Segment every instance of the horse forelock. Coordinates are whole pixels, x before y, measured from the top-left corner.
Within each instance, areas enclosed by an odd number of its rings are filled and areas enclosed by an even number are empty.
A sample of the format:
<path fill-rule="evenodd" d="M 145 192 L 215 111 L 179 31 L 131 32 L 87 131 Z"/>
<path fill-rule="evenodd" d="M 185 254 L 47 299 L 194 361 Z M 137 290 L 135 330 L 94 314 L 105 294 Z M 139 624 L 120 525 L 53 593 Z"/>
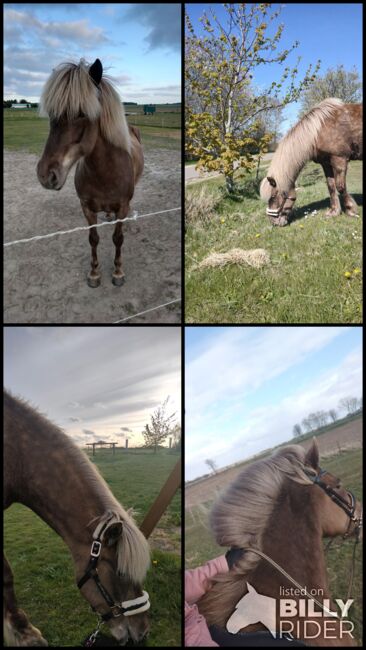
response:
<path fill-rule="evenodd" d="M 105 528 L 101 535 L 102 542 L 107 529 L 117 523 L 122 523 L 122 532 L 116 544 L 117 573 L 126 577 L 132 581 L 135 585 L 142 585 L 146 576 L 150 563 L 150 552 L 148 542 L 133 520 L 131 516 L 116 502 L 117 507 L 105 511 L 102 516 L 95 519 L 91 523 L 99 522 L 94 531 L 94 537 L 98 536 L 102 528 Z"/>
<path fill-rule="evenodd" d="M 101 133 L 109 142 L 130 152 L 131 144 L 129 131 L 122 103 L 109 77 L 104 76 L 97 87 L 89 74 L 89 66 L 82 58 L 78 64 L 68 62 L 62 63 L 54 69 L 45 85 L 41 98 L 39 111 L 41 116 L 47 116 L 51 119 L 59 119 L 64 116 L 70 121 L 75 119 L 82 114 L 92 122 L 99 120 Z"/>
<path fill-rule="evenodd" d="M 262 200 L 267 201 L 271 198 L 272 194 L 272 187 L 267 179 L 268 178 L 264 178 L 261 183 L 260 186 L 260 196 Z"/>

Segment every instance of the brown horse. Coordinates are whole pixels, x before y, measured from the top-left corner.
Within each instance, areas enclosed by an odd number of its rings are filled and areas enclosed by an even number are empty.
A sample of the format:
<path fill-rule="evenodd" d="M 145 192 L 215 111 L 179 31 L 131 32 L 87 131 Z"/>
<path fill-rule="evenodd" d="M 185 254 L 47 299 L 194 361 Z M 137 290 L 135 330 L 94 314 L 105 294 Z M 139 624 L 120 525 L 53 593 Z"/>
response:
<path fill-rule="evenodd" d="M 339 479 L 319 467 L 319 453 L 315 439 L 308 452 L 298 445 L 287 446 L 277 451 L 272 457 L 255 462 L 242 472 L 214 506 L 211 515 L 211 524 L 217 544 L 243 550 L 228 573 L 216 575 L 210 588 L 197 604 L 200 612 L 204 615 L 209 625 L 216 625 L 236 633 L 240 629 L 246 633 L 265 629 L 263 624 L 258 624 L 266 608 L 265 601 L 250 621 L 248 601 L 258 597 L 275 603 L 273 626 L 276 631 L 290 631 L 295 638 L 302 639 L 306 644 L 335 646 L 356 645 L 351 633 L 353 624 L 350 620 L 331 619 L 306 609 L 312 596 L 320 602 L 320 606 L 339 612 L 329 593 L 322 538 L 342 535 L 346 537 L 359 536 L 362 524 L 361 505 L 352 494 L 342 487 Z M 280 608 L 281 600 L 287 596 L 295 602 L 294 613 L 287 628 Z M 249 626 L 237 615 L 242 597 L 248 599 L 246 610 Z M 300 600 L 305 609 L 305 615 L 300 613 Z M 302 590 L 295 589 L 289 575 Z M 336 594 L 345 601 L 345 594 Z"/>
<path fill-rule="evenodd" d="M 136 643 L 146 635 L 148 628 L 147 610 L 149 606 L 148 594 L 141 589 L 150 561 L 148 543 L 130 516 L 115 499 L 104 481 L 82 451 L 57 427 L 24 402 L 5 392 L 4 449 L 4 509 L 16 502 L 21 503 L 30 508 L 63 538 L 72 555 L 76 581 L 83 595 L 98 614 L 109 626 L 113 635 L 121 644 L 125 644 L 129 636 Z M 39 630 L 32 626 L 23 610 L 19 609 L 15 595 L 11 568 L 4 557 L 4 604 L 5 626 L 13 646 L 48 645 Z"/>
<path fill-rule="evenodd" d="M 311 160 L 322 165 L 324 171 L 330 196 L 330 208 L 327 212 L 327 216 L 338 216 L 341 212 L 341 207 L 337 192 L 342 196 L 344 212 L 350 216 L 357 216 L 357 205 L 351 195 L 347 192 L 346 181 L 347 168 L 349 160 L 362 160 L 362 104 L 344 104 L 338 99 L 330 98 L 323 101 L 307 113 L 287 134 L 280 143 L 273 157 L 265 179 L 261 182 L 260 197 L 268 202 L 267 213 L 273 225 L 283 226 L 287 225 L 296 200 L 295 181 L 307 161 Z"/>
<path fill-rule="evenodd" d="M 50 133 L 37 168 L 38 179 L 46 189 L 61 190 L 71 168 L 78 161 L 75 176 L 75 186 L 83 212 L 90 226 L 97 224 L 97 212 L 106 212 L 108 217 L 113 213 L 116 219 L 124 219 L 127 215 L 136 184 L 143 170 L 143 155 L 139 131 L 136 127 L 128 126 L 120 98 L 109 80 L 102 76 L 103 70 L 101 60 L 97 59 L 89 68 L 83 59 L 78 65 L 71 63 L 63 63 L 53 71 L 45 86 L 40 103 L 40 115 L 48 115 L 50 119 Z M 116 249 L 112 282 L 118 286 L 123 285 L 124 275 L 122 268 L 121 250 L 123 241 L 122 222 L 115 225 L 113 239 Z M 88 285 L 95 288 L 101 283 L 97 254 L 99 236 L 96 228 L 90 228 L 89 235 L 92 255 L 91 270 L 88 276 Z"/>

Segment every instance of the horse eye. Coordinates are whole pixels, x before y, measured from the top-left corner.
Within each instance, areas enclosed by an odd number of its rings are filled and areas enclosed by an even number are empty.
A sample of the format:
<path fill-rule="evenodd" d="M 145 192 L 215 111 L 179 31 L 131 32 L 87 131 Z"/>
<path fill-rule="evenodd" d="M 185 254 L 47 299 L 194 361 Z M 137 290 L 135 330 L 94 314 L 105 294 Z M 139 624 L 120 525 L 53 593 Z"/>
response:
<path fill-rule="evenodd" d="M 81 132 L 77 139 L 76 138 L 75 143 L 79 143 L 82 139 L 84 134 L 85 128 L 86 127 L 82 128 Z"/>

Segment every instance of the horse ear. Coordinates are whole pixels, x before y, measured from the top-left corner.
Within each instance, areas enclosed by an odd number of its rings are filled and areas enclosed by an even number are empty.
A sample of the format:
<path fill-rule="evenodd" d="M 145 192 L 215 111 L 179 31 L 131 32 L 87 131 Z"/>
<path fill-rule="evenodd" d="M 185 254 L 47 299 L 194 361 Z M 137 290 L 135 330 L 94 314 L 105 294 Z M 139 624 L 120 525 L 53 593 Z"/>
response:
<path fill-rule="evenodd" d="M 275 179 L 273 177 L 269 177 L 268 175 L 267 180 L 271 186 L 275 188 L 277 186 L 276 183 Z"/>
<path fill-rule="evenodd" d="M 116 522 L 107 528 L 104 533 L 104 539 L 106 542 L 107 546 L 111 546 L 115 544 L 116 544 L 122 533 L 122 530 L 123 526 L 122 522 Z"/>
<path fill-rule="evenodd" d="M 99 85 L 100 82 L 102 77 L 103 71 L 103 69 L 101 61 L 97 58 L 94 63 L 90 66 L 89 70 L 89 74 L 96 85 Z"/>
<path fill-rule="evenodd" d="M 313 437 L 312 445 L 309 449 L 306 454 L 305 461 L 305 465 L 307 465 L 311 467 L 316 470 L 319 466 L 319 452 L 318 445 L 316 437 Z"/>

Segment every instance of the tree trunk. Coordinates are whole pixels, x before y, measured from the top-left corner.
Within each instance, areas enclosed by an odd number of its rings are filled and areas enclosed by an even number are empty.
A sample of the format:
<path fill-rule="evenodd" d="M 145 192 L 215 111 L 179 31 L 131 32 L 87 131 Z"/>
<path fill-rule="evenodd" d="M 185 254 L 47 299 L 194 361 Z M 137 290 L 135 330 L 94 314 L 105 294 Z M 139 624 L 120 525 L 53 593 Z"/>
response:
<path fill-rule="evenodd" d="M 235 184 L 234 183 L 233 175 L 225 175 L 225 179 L 226 189 L 229 195 L 234 193 Z"/>

